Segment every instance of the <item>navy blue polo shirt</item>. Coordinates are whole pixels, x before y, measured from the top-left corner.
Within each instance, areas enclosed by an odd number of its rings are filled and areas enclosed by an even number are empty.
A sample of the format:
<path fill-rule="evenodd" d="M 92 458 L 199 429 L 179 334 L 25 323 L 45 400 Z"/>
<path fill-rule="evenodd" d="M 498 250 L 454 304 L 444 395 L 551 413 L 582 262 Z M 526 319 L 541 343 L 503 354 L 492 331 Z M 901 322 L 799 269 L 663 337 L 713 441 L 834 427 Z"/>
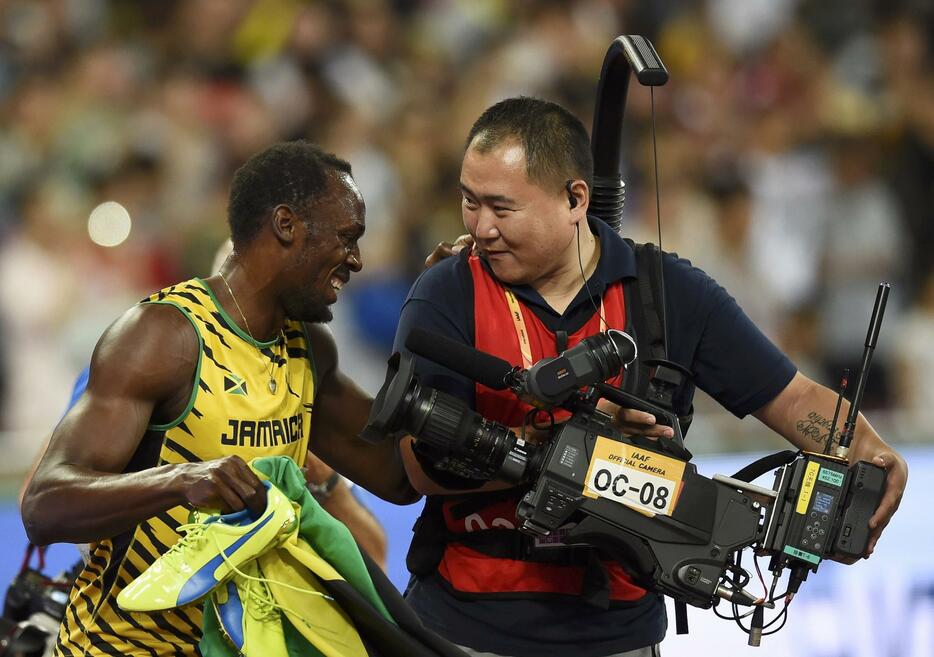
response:
<path fill-rule="evenodd" d="M 664 607 L 658 595 L 650 594 L 635 603 L 616 603 L 604 612 L 582 602 L 531 600 L 458 600 L 448 593 L 433 575 L 411 583 L 406 597 L 428 627 L 457 643 L 482 651 L 518 657 L 597 657 L 637 649 L 662 640 L 667 624 Z M 744 417 L 776 397 L 797 372 L 793 364 L 748 318 L 733 298 L 709 276 L 674 254 L 663 258 L 666 308 L 669 338 L 669 358 L 694 372 L 693 383 L 738 417 Z M 404 341 L 415 326 L 473 346 L 475 325 L 473 283 L 465 252 L 449 258 L 423 272 L 413 286 L 402 310 L 393 350 L 405 352 Z M 552 331 L 575 332 L 593 316 L 608 285 L 637 275 L 634 250 L 602 221 L 590 219 L 590 228 L 600 239 L 601 253 L 597 268 L 564 313 L 556 313 L 535 290 L 528 286 L 510 286 L 514 293 Z M 424 358 L 416 359 L 416 371 L 423 384 L 457 396 L 475 407 L 474 382 Z M 689 406 L 690 398 L 679 401 Z"/>

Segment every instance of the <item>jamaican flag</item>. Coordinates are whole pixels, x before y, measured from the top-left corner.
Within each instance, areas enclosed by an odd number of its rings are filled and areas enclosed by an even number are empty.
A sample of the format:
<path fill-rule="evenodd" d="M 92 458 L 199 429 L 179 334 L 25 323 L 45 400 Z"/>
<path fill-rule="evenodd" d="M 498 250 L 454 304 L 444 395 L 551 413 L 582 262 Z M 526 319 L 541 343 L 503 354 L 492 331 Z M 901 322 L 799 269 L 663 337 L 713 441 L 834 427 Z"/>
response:
<path fill-rule="evenodd" d="M 263 578 L 280 612 L 277 617 L 282 627 L 288 657 L 467 657 L 463 651 L 424 627 L 380 568 L 359 550 L 348 529 L 324 510 L 308 491 L 303 473 L 291 458 L 280 456 L 255 459 L 250 465 L 261 478 L 267 479 L 300 507 L 300 526 L 297 536 L 258 557 L 251 571 Z M 203 636 L 199 646 L 204 657 L 237 657 L 238 652 L 223 634 L 210 598 L 205 605 Z M 280 657 L 266 654 L 261 657 Z"/>

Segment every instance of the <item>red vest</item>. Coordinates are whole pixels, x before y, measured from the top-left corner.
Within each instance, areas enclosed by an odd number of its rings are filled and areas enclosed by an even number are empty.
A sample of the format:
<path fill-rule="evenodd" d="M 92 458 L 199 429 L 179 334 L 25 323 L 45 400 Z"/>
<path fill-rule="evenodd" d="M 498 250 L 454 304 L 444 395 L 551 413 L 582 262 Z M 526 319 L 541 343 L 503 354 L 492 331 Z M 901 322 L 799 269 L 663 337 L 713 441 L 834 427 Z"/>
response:
<path fill-rule="evenodd" d="M 454 536 L 447 544 L 437 572 L 458 592 L 470 594 L 524 593 L 531 597 L 542 594 L 560 594 L 579 596 L 583 592 L 584 566 L 546 563 L 491 556 L 458 542 L 455 535 L 488 529 L 514 529 L 519 525 L 515 513 L 519 498 L 518 493 L 505 499 L 500 498 L 460 519 L 451 510 L 470 496 L 447 498 L 441 506 L 447 531 Z M 522 355 L 515 322 L 503 287 L 487 273 L 478 257 L 472 256 L 468 260 L 474 284 L 475 348 L 522 366 Z M 508 391 L 498 391 L 476 384 L 476 409 L 483 416 L 511 427 L 520 427 L 531 408 Z M 557 355 L 555 336 L 530 310 L 519 303 L 528 337 L 532 362 Z M 610 600 L 634 600 L 642 597 L 646 590 L 635 585 L 622 567 L 614 562 L 602 562 L 610 584 Z M 603 297 L 603 314 L 608 328 L 624 329 L 626 324 L 623 284 L 616 282 L 608 287 Z M 583 327 L 568 337 L 568 349 L 600 330 L 600 316 L 596 313 Z M 569 414 L 562 409 L 554 413 L 556 419 L 565 419 Z M 610 381 L 616 386 L 621 382 L 618 378 Z"/>

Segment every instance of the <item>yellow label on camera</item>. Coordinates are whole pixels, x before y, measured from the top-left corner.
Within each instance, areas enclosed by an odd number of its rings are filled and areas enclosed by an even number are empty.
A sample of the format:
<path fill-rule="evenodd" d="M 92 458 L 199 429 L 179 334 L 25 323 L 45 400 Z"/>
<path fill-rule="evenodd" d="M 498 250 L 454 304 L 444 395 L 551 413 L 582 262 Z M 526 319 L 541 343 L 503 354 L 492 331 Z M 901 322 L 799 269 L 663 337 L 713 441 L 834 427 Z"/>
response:
<path fill-rule="evenodd" d="M 814 487 L 820 468 L 819 464 L 812 461 L 807 466 L 802 481 L 801 488 L 796 507 L 797 514 L 806 514 Z"/>
<path fill-rule="evenodd" d="M 596 441 L 586 478 L 586 483 L 583 494 L 591 498 L 602 497 L 630 507 L 648 515 L 660 514 L 669 516 L 673 513 L 682 485 L 686 462 L 601 436 Z"/>

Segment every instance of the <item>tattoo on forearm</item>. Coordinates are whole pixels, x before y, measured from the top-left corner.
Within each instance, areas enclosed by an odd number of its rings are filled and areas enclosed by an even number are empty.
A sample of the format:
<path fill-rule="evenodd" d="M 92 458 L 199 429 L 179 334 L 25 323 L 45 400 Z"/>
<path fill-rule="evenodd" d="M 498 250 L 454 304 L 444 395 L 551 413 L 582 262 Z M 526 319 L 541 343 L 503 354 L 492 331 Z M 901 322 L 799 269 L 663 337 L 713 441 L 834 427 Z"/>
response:
<path fill-rule="evenodd" d="M 817 443 L 826 443 L 831 427 L 832 422 L 829 418 L 825 418 L 821 414 L 812 411 L 806 418 L 798 421 L 796 427 L 798 432 Z M 838 440 L 841 432 L 839 428 L 834 431 L 834 440 Z"/>

